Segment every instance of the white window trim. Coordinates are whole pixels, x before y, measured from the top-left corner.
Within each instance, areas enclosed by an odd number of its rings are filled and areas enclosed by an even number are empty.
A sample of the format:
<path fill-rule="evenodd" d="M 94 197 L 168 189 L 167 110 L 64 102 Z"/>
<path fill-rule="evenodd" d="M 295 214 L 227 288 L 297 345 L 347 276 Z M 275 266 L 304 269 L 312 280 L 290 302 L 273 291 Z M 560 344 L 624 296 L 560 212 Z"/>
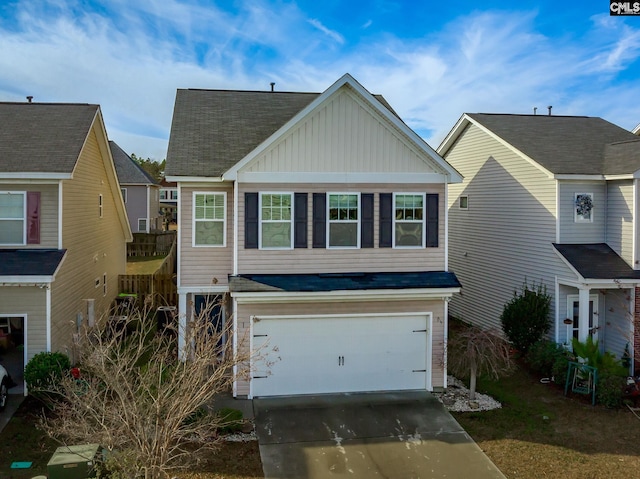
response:
<path fill-rule="evenodd" d="M 224 191 L 194 191 L 192 194 L 192 247 L 197 248 L 219 248 L 226 247 L 227 233 L 227 193 Z M 224 217 L 222 221 L 223 225 L 223 242 L 219 245 L 196 244 L 196 214 L 196 195 L 222 195 L 223 199 Z M 219 220 L 204 220 L 207 221 L 221 221 Z"/>
<path fill-rule="evenodd" d="M 459 198 L 459 209 L 463 210 L 467 210 L 469 209 L 468 202 L 468 195 L 461 195 Z M 462 198 L 465 198 L 466 200 L 466 206 L 462 206 Z"/>
<path fill-rule="evenodd" d="M 106 297 L 107 293 L 107 272 L 103 273 L 103 297 Z"/>
<path fill-rule="evenodd" d="M 0 191 L 0 194 L 13 195 L 22 195 L 23 199 L 23 215 L 22 220 L 23 224 L 22 235 L 22 243 L 1 243 L 2 246 L 21 246 L 26 245 L 27 239 L 27 195 L 26 191 Z M 10 220 L 17 221 L 17 218 L 2 218 L 2 220 Z M 0 226 L 2 223 L 0 220 Z"/>
<path fill-rule="evenodd" d="M 128 196 L 127 192 L 127 188 L 123 188 L 125 187 L 121 188 L 121 194 L 123 198 L 124 203 L 125 203 L 126 205 Z"/>
<path fill-rule="evenodd" d="M 587 195 L 591 197 L 592 202 L 594 202 L 594 194 L 591 192 L 575 192 L 574 195 L 573 202 L 574 222 L 579 223 L 592 223 L 594 215 L 594 209 L 592 208 L 590 212 L 590 218 L 586 219 L 582 216 L 577 214 L 576 206 L 576 202 L 578 195 Z"/>
<path fill-rule="evenodd" d="M 361 244 L 361 192 L 326 192 L 326 249 L 361 249 Z M 344 195 L 356 195 L 358 204 L 357 213 L 358 218 L 357 221 L 349 220 L 342 220 L 340 221 L 336 220 L 332 221 L 330 218 L 330 197 L 337 195 L 337 196 Z M 332 222 L 337 224 L 344 223 L 357 224 L 357 242 L 356 246 L 331 246 L 330 241 L 330 230 Z"/>
<path fill-rule="evenodd" d="M 393 220 L 392 229 L 392 249 L 422 249 L 426 247 L 426 193 L 416 192 L 399 192 L 397 193 L 393 192 L 392 215 Z M 400 195 L 421 196 L 423 200 L 423 219 L 420 221 L 400 221 L 400 223 L 422 223 L 422 244 L 415 246 L 396 246 L 396 223 L 397 223 L 395 211 L 396 211 L 396 195 Z"/>
<path fill-rule="evenodd" d="M 101 194 L 99 194 L 99 218 L 103 218 L 103 195 Z"/>
<path fill-rule="evenodd" d="M 138 228 L 138 232 L 148 232 L 149 222 L 148 218 L 139 218 L 137 219 L 138 225 L 137 223 Z M 145 223 L 145 229 L 141 230 L 140 227 L 140 221 L 144 221 Z"/>
<path fill-rule="evenodd" d="M 258 229 L 258 248 L 264 250 L 288 250 L 293 249 L 294 243 L 294 196 L 293 192 L 283 191 L 267 191 L 259 193 L 259 201 L 258 208 L 259 212 Z M 262 203 L 263 195 L 289 195 L 291 202 L 291 216 L 289 221 L 291 226 L 290 229 L 290 244 L 286 247 L 262 247 L 262 226 L 263 222 L 262 215 Z M 265 223 L 283 223 L 287 220 L 264 220 Z"/>

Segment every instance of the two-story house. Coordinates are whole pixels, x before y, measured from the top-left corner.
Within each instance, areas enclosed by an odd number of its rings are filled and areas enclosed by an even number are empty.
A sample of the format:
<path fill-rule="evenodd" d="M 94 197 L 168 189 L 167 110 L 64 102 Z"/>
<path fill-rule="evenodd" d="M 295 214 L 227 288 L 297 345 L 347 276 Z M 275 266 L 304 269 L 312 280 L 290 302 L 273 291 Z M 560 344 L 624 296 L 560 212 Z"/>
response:
<path fill-rule="evenodd" d="M 500 328 L 500 315 L 505 304 L 526 281 L 544 284 L 552 298 L 552 337 L 559 343 L 570 345 L 572 337 L 585 341 L 589 335 L 599 340 L 601 347 L 621 358 L 626 350 L 640 352 L 638 315 L 640 311 L 639 218 L 640 139 L 630 132 L 599 118 L 542 115 L 464 114 L 440 146 L 438 152 L 464 176 L 464 182 L 451 186 L 448 204 L 450 224 L 450 266 L 464 286 L 461 294 L 453 298 L 450 309 L 452 315 L 487 328 Z"/>
<path fill-rule="evenodd" d="M 448 301 L 461 285 L 447 267 L 447 184 L 461 181 L 461 176 L 401 120 L 381 96 L 373 95 L 347 74 L 322 93 L 264 91 L 181 90 L 177 92 L 167 158 L 166 178 L 178 182 L 178 287 L 181 328 L 213 298 L 222 298 L 223 318 L 233 322 L 236 346 L 260 352 L 250 361 L 250 378 L 235 377 L 234 396 L 261 396 L 358 391 L 418 389 L 432 390 L 446 386 L 445 342 Z"/>
<path fill-rule="evenodd" d="M 118 290 L 118 275 L 126 272 L 126 242 L 132 240 L 99 105 L 83 104 L 0 103 L 0 245 L 0 323 L 8 328 L 14 343 L 24 343 L 23 366 L 36 352 L 66 350 L 81 321 L 95 320 L 108 309 Z M 10 371 L 14 377 L 21 377 L 21 371 Z"/>
<path fill-rule="evenodd" d="M 160 210 L 160 184 L 153 178 L 124 151 L 113 141 L 109 141 L 110 148 L 120 186 L 122 197 L 125 205 L 131 232 L 148 233 L 152 231 L 162 229 L 162 216 Z"/>

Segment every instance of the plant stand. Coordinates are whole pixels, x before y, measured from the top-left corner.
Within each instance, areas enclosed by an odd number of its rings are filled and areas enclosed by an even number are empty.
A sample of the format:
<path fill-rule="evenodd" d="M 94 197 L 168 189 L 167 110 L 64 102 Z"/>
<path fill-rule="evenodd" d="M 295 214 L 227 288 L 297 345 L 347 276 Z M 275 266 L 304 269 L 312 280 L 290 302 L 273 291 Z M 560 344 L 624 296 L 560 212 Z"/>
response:
<path fill-rule="evenodd" d="M 595 405 L 596 398 L 595 394 L 597 381 L 597 368 L 575 362 L 569 362 L 565 386 L 565 397 L 568 393 L 571 385 L 571 392 L 582 394 L 591 394 L 592 398 L 592 405 Z"/>

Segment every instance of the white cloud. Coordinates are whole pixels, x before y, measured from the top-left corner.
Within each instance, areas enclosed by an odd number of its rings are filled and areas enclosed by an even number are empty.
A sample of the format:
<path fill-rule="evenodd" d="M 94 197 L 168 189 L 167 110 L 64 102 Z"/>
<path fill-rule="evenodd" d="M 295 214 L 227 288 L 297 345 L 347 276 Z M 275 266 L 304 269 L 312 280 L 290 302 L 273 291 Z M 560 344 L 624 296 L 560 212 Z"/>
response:
<path fill-rule="evenodd" d="M 342 35 L 335 31 L 331 30 L 322 24 L 319 20 L 315 19 L 309 19 L 308 21 L 312 26 L 325 34 L 340 44 L 343 44 L 345 40 Z"/>

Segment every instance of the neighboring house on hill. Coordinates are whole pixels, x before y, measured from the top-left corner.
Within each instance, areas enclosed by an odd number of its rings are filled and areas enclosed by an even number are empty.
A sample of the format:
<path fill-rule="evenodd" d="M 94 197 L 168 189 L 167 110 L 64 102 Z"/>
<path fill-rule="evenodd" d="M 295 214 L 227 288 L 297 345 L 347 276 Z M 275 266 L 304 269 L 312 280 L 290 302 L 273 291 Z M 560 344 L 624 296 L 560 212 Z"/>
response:
<path fill-rule="evenodd" d="M 543 282 L 552 298 L 552 337 L 559 343 L 569 344 L 574 337 L 584 341 L 590 336 L 599 339 L 601 347 L 621 358 L 626 348 L 640 352 L 640 312 L 639 217 L 640 139 L 630 132 L 599 118 L 538 115 L 464 114 L 440 146 L 437 151 L 464 176 L 464 182 L 451 187 L 448 201 L 450 228 L 450 266 L 464 286 L 461 294 L 452 299 L 450 309 L 452 315 L 487 328 L 500 328 L 500 316 L 505 304 L 524 283 Z"/>
<path fill-rule="evenodd" d="M 178 182 L 179 253 L 178 260 L 179 309 L 182 326 L 209 301 L 222 298 L 223 319 L 233 321 L 238 347 L 264 348 L 252 362 L 250 379 L 236 377 L 233 394 L 247 397 L 335 392 L 442 388 L 446 386 L 445 352 L 447 300 L 460 289 L 456 277 L 447 271 L 446 193 L 448 183 L 461 181 L 461 177 L 394 113 L 382 97 L 372 95 L 347 73 L 322 94 L 256 91 L 177 90 L 166 168 L 167 179 Z"/>
<path fill-rule="evenodd" d="M 24 361 L 43 351 L 67 350 L 80 319 L 91 320 L 105 312 L 118 292 L 118 276 L 126 271 L 126 242 L 132 240 L 99 106 L 85 104 L 0 103 L 0 264 L 0 324 L 9 324 L 14 343 L 24 342 Z"/>
<path fill-rule="evenodd" d="M 153 178 L 113 141 L 108 141 L 111 151 L 121 189 L 122 196 L 124 201 L 131 230 L 135 232 L 148 233 L 162 228 L 162 220 L 160 212 L 160 187 L 157 181 Z"/>

